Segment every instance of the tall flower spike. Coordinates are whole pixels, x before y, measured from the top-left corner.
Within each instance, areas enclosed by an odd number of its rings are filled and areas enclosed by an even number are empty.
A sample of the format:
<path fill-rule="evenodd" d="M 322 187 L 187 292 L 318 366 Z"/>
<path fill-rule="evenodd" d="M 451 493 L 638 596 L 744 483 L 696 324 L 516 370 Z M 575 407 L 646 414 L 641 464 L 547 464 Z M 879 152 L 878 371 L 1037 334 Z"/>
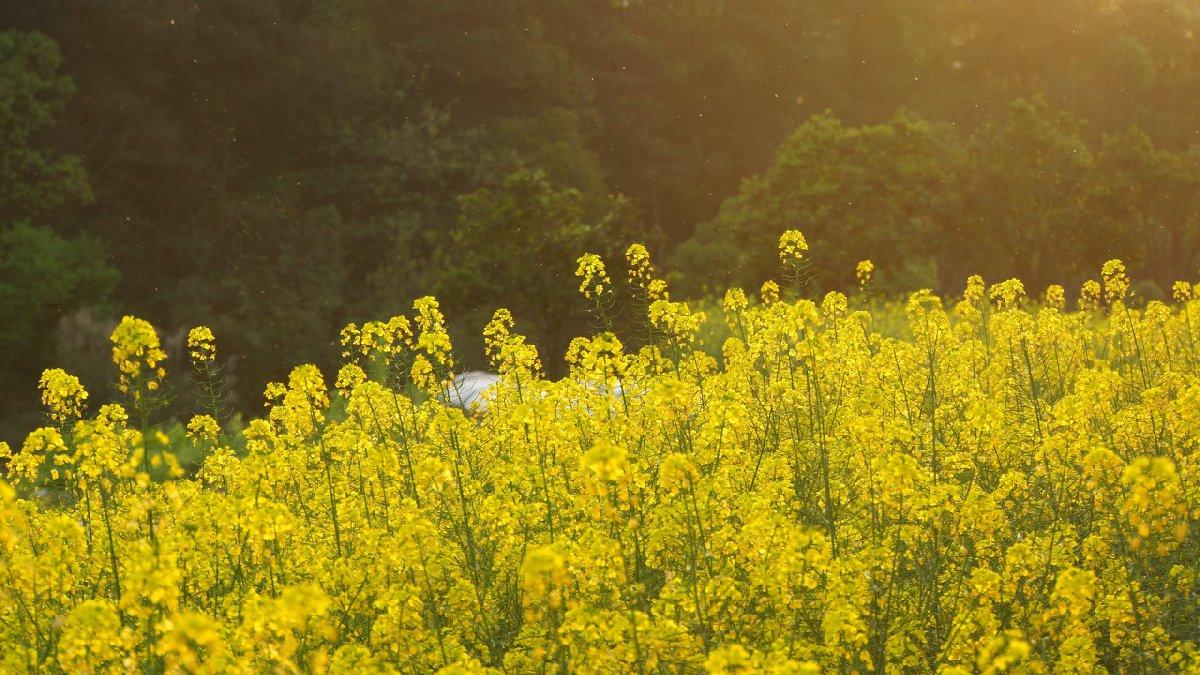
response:
<path fill-rule="evenodd" d="M 799 230 L 793 229 L 789 229 L 780 236 L 778 246 L 780 261 L 785 264 L 794 263 L 798 262 L 803 259 L 809 248 L 806 238 Z"/>
<path fill-rule="evenodd" d="M 661 300 L 665 301 L 670 300 L 670 294 L 668 290 L 668 285 L 666 281 L 659 278 L 655 278 L 650 281 L 646 289 L 648 298 L 652 301 L 657 301 Z"/>
<path fill-rule="evenodd" d="M 799 230 L 792 229 L 784 232 L 779 239 L 778 250 L 780 261 L 783 268 L 782 279 L 787 290 L 793 294 L 798 294 L 809 282 L 812 270 L 811 261 L 806 258 L 809 247 L 807 240 Z"/>
<path fill-rule="evenodd" d="M 419 331 L 415 341 L 415 348 L 426 355 L 431 367 L 441 370 L 443 374 L 453 368 L 453 360 L 451 356 L 452 345 L 438 301 L 433 296 L 425 296 L 414 301 L 415 323 Z"/>
<path fill-rule="evenodd" d="M 599 297 L 611 287 L 611 281 L 606 271 L 604 263 L 598 255 L 589 253 L 581 256 L 578 260 L 578 264 L 575 275 L 581 280 L 579 288 L 580 293 L 587 299 L 594 299 Z"/>
<path fill-rule="evenodd" d="M 343 397 L 348 399 L 356 387 L 366 381 L 367 377 L 364 371 L 356 364 L 350 364 L 342 365 L 335 381 L 335 387 Z"/>
<path fill-rule="evenodd" d="M 111 335 L 113 361 L 117 366 L 120 373 L 119 387 L 122 392 L 140 400 L 143 394 L 140 387 L 152 392 L 158 389 L 161 379 L 167 374 L 161 364 L 166 360 L 166 354 L 161 348 L 157 334 L 152 325 L 146 321 L 132 316 L 125 316 Z"/>
<path fill-rule="evenodd" d="M 1019 305 L 1026 295 L 1023 283 L 1017 278 L 1006 280 L 994 285 L 989 291 L 990 299 L 994 302 L 1002 309 L 1010 309 Z"/>
<path fill-rule="evenodd" d="M 762 284 L 760 291 L 760 297 L 763 304 L 769 305 L 779 301 L 780 295 L 780 288 L 777 282 L 769 280 Z"/>
<path fill-rule="evenodd" d="M 493 359 L 498 357 L 502 347 L 509 338 L 513 327 L 515 323 L 510 311 L 505 308 L 499 308 L 494 313 L 492 318 L 485 327 L 483 333 L 485 345 L 485 355 Z"/>
<path fill-rule="evenodd" d="M 722 309 L 727 314 L 732 314 L 746 310 L 749 305 L 745 292 L 739 288 L 730 288 L 725 294 L 722 301 Z"/>
<path fill-rule="evenodd" d="M 349 359 L 358 357 L 359 346 L 361 335 L 361 330 L 356 323 L 349 323 L 340 331 L 339 340 L 342 347 L 342 358 Z"/>
<path fill-rule="evenodd" d="M 198 326 L 189 331 L 187 339 L 189 354 L 194 364 L 198 365 L 215 362 L 216 354 L 215 337 L 211 329 L 206 326 Z"/>
<path fill-rule="evenodd" d="M 628 279 L 631 286 L 645 290 L 653 279 L 653 268 L 648 251 L 645 246 L 639 243 L 634 243 L 629 246 L 625 253 L 626 260 L 628 265 Z"/>
<path fill-rule="evenodd" d="M 674 348 L 681 349 L 689 349 L 696 340 L 696 336 L 706 317 L 703 312 L 692 313 L 686 302 L 655 301 L 649 306 L 648 315 L 651 323 Z"/>
<path fill-rule="evenodd" d="M 1097 309 L 1100 304 L 1101 295 L 1102 291 L 1100 283 L 1090 278 L 1082 284 L 1078 303 L 1080 309 L 1085 311 Z"/>
<path fill-rule="evenodd" d="M 1130 282 L 1124 263 L 1118 259 L 1112 259 L 1105 262 L 1102 267 L 1104 298 L 1110 304 L 1117 301 L 1122 301 L 1126 298 L 1130 286 Z"/>
<path fill-rule="evenodd" d="M 967 280 L 964 292 L 964 299 L 968 302 L 974 305 L 980 305 L 984 300 L 986 296 L 986 285 L 983 278 L 979 275 L 971 275 Z"/>
<path fill-rule="evenodd" d="M 872 261 L 868 260 L 861 260 L 856 267 L 856 275 L 861 289 L 866 289 L 871 281 L 875 267 Z"/>
<path fill-rule="evenodd" d="M 39 382 L 42 403 L 47 409 L 50 419 L 57 424 L 64 425 L 81 416 L 88 394 L 78 378 L 60 369 L 48 369 L 43 372 Z"/>
<path fill-rule="evenodd" d="M 501 308 L 496 311 L 484 330 L 485 353 L 496 370 L 502 374 L 517 372 L 528 374 L 537 374 L 541 368 L 540 360 L 536 346 L 527 343 L 525 336 L 513 332 L 515 323 L 511 314 L 507 309 Z"/>
<path fill-rule="evenodd" d="M 1061 285 L 1053 284 L 1048 286 L 1045 292 L 1044 297 L 1045 304 L 1049 307 L 1060 310 L 1064 308 L 1066 300 L 1064 288 Z"/>

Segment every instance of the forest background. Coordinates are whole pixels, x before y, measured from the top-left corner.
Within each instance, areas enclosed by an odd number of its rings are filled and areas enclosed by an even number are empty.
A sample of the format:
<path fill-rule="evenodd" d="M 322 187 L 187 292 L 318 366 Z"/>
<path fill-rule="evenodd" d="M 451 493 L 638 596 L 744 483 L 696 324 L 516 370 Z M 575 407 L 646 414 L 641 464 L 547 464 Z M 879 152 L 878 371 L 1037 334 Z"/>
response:
<path fill-rule="evenodd" d="M 252 411 L 264 385 L 303 361 L 332 367 L 342 324 L 402 314 L 416 296 L 435 294 L 452 322 L 463 368 L 481 365 L 477 334 L 496 306 L 508 306 L 556 373 L 568 340 L 588 327 L 573 275 L 577 255 L 593 250 L 613 261 L 632 240 L 648 243 L 679 298 L 706 298 L 733 284 L 753 288 L 775 273 L 774 243 L 783 229 L 801 228 L 813 246 L 812 292 L 853 286 L 856 261 L 870 258 L 884 294 L 925 287 L 956 295 L 971 272 L 993 281 L 1019 276 L 1033 294 L 1052 282 L 1074 288 L 1110 257 L 1125 259 L 1143 300 L 1158 297 L 1176 279 L 1196 279 L 1200 255 L 1200 0 L 590 0 L 2 0 L 0 15 L 0 438 L 18 439 L 37 423 L 37 377 L 51 364 L 79 373 L 93 392 L 108 382 L 108 332 L 124 312 L 146 317 L 158 327 L 179 366 L 187 327 L 212 325 L 238 406 Z"/>

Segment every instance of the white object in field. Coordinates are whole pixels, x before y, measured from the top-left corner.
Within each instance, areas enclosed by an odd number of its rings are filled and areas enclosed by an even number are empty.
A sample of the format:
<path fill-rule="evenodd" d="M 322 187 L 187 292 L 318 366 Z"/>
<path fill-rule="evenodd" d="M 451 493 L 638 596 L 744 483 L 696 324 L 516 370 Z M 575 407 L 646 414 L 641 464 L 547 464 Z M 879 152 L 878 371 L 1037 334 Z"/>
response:
<path fill-rule="evenodd" d="M 623 384 L 618 378 L 610 387 L 607 383 L 590 381 L 586 384 L 592 389 L 598 393 L 616 398 L 620 398 L 623 394 Z"/>
<path fill-rule="evenodd" d="M 482 371 L 468 371 L 468 372 L 457 375 L 447 387 L 446 396 L 447 403 L 453 407 L 457 407 L 469 412 L 486 412 L 489 405 L 485 395 L 499 380 L 499 375 Z"/>

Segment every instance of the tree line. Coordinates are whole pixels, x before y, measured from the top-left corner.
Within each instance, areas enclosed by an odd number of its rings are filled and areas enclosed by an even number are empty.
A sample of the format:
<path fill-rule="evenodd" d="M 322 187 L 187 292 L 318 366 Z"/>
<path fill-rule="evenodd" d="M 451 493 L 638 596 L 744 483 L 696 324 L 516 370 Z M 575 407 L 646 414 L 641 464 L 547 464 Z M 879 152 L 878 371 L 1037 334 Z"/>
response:
<path fill-rule="evenodd" d="M 1107 260 L 1118 256 L 1132 263 L 1140 282 L 1137 290 L 1142 299 L 1165 299 L 1174 280 L 1196 280 L 1200 257 L 1200 146 L 1165 149 L 1137 126 L 1112 134 L 1090 134 L 1082 121 L 1064 112 L 1050 110 L 1041 98 L 1014 100 L 1006 113 L 967 133 L 907 112 L 884 123 L 851 127 L 829 114 L 815 116 L 784 141 L 770 168 L 745 180 L 738 191 L 675 252 L 679 278 L 696 292 L 733 285 L 752 287 L 777 273 L 773 244 L 781 223 L 803 228 L 812 243 L 814 289 L 854 287 L 856 261 L 870 259 L 877 269 L 875 284 L 893 292 L 926 288 L 957 294 L 970 274 L 980 274 L 991 283 L 1016 276 L 1034 291 L 1056 283 L 1077 289 Z"/>
<path fill-rule="evenodd" d="M 769 277 L 773 239 L 794 226 L 813 238 L 818 287 L 852 284 L 855 260 L 871 257 L 887 290 L 928 286 L 955 293 L 968 273 L 1070 283 L 1113 254 L 1129 260 L 1132 274 L 1160 285 L 1196 275 L 1198 238 L 1196 221 L 1200 3 L 1195 0 L 949 0 L 394 0 L 121 0 L 7 0 L 0 3 L 0 386 L 7 410 L 31 410 L 37 373 L 49 363 L 103 363 L 77 354 L 106 347 L 96 336 L 120 312 L 138 313 L 169 329 L 210 323 L 219 336 L 244 406 L 254 405 L 262 384 L 301 360 L 330 364 L 340 325 L 403 312 L 417 295 L 437 294 L 472 360 L 471 340 L 495 306 L 508 306 L 553 363 L 585 320 L 572 287 L 573 260 L 586 249 L 614 258 L 630 240 L 645 241 L 669 271 L 679 295 L 696 295 Z"/>

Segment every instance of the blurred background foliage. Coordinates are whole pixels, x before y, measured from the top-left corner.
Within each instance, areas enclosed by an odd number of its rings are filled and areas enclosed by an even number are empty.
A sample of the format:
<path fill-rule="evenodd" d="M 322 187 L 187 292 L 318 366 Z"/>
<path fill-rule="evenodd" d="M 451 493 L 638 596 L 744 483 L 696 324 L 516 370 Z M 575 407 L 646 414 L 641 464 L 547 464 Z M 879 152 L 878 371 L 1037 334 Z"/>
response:
<path fill-rule="evenodd" d="M 1124 257 L 1148 297 L 1178 278 L 1195 279 L 1200 258 L 1200 0 L 395 0 L 1 0 L 0 5 L 0 388 L 3 435 L 17 437 L 36 413 L 36 376 L 45 366 L 77 364 L 92 388 L 109 378 L 83 364 L 103 363 L 114 316 L 133 312 L 159 325 L 178 365 L 184 329 L 212 324 L 243 407 L 256 406 L 263 383 L 303 360 L 331 366 L 340 325 L 402 313 L 417 295 L 437 294 L 455 325 L 465 367 L 481 365 L 476 336 L 495 306 L 508 306 L 556 371 L 569 335 L 587 328 L 571 275 L 577 254 L 592 249 L 613 260 L 629 241 L 645 241 L 671 275 L 677 297 L 705 298 L 732 284 L 754 286 L 775 274 L 774 241 L 783 229 L 800 227 L 813 242 L 815 289 L 852 287 L 855 261 L 872 258 L 884 293 L 926 287 L 953 294 L 974 271 L 993 281 L 1019 275 L 1033 292 L 1055 281 L 1074 287 L 1108 257 Z"/>

